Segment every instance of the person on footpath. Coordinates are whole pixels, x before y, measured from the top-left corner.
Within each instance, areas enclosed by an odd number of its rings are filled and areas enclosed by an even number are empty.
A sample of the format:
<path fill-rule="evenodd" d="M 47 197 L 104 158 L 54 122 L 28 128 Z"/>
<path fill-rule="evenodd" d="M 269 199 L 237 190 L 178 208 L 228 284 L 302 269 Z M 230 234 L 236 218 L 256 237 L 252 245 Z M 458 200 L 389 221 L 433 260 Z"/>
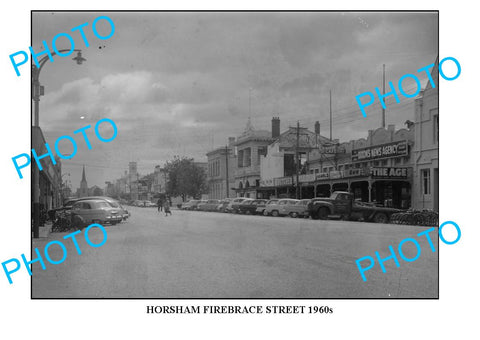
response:
<path fill-rule="evenodd" d="M 160 197 L 157 202 L 157 208 L 158 212 L 161 212 L 163 207 L 163 201 L 161 197 Z"/>

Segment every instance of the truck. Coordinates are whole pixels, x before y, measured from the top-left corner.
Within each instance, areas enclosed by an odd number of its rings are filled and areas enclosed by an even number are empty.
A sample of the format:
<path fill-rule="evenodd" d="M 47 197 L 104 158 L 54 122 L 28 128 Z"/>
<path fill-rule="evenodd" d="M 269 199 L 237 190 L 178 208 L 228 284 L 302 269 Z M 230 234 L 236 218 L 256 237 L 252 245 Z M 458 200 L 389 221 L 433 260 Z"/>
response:
<path fill-rule="evenodd" d="M 378 223 L 388 223 L 392 214 L 404 211 L 399 209 L 376 206 L 376 204 L 356 201 L 350 192 L 334 191 L 329 198 L 313 198 L 307 205 L 307 212 L 310 217 L 314 219 L 341 218 L 339 219 L 348 220 L 371 221 Z"/>

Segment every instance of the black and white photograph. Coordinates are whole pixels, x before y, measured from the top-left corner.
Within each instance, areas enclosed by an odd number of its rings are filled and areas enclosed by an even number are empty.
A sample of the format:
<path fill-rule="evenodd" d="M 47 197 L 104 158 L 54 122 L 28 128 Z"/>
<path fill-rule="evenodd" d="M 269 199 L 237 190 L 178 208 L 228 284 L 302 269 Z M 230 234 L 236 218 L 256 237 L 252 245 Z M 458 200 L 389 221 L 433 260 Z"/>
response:
<path fill-rule="evenodd" d="M 37 248 L 43 261 L 32 261 L 31 299 L 118 299 L 439 299 L 439 61 L 439 11 L 31 11 L 32 56 L 26 65 L 17 67 L 19 73 L 31 62 L 32 143 L 31 178 L 32 260 Z M 21 156 L 14 162 L 19 175 L 29 172 Z"/>

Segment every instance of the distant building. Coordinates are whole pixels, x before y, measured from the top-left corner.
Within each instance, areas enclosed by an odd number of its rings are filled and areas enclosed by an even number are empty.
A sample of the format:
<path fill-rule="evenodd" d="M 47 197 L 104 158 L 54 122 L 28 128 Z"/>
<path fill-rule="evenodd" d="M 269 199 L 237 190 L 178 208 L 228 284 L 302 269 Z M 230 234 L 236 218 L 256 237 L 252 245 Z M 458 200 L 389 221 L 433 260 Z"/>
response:
<path fill-rule="evenodd" d="M 414 169 L 413 180 L 414 185 L 413 198 L 413 208 L 418 209 L 430 209 L 439 212 L 439 118 L 438 101 L 439 103 L 438 90 L 439 85 L 438 76 L 438 56 L 431 74 L 434 84 L 429 81 L 425 89 L 415 101 L 415 147 L 413 150 L 413 165 Z"/>
<path fill-rule="evenodd" d="M 103 190 L 99 187 L 96 185 L 95 185 L 88 189 L 88 196 L 103 196 L 104 194 Z"/>
<path fill-rule="evenodd" d="M 108 181 L 104 183 L 106 184 L 104 191 L 105 196 L 114 197 L 116 197 L 115 185 L 112 182 Z"/>
<path fill-rule="evenodd" d="M 138 183 L 139 175 L 137 171 L 137 163 L 135 162 L 129 162 L 128 183 L 129 191 L 131 200 L 138 200 Z"/>
<path fill-rule="evenodd" d="M 208 199 L 223 199 L 229 197 L 234 197 L 236 196 L 234 188 L 235 184 L 234 172 L 236 159 L 234 147 L 235 141 L 235 137 L 230 137 L 229 140 L 228 146 L 218 148 L 207 153 L 208 165 L 207 175 L 208 195 Z"/>

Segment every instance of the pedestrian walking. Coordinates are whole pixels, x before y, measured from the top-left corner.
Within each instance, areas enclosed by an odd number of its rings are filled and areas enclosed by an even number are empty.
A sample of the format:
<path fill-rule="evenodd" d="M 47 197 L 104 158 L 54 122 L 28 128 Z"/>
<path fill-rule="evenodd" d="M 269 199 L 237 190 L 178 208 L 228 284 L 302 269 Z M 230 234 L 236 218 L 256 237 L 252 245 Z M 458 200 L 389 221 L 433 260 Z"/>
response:
<path fill-rule="evenodd" d="M 163 201 L 161 197 L 160 197 L 157 202 L 157 208 L 158 212 L 162 211 L 163 209 Z"/>
<path fill-rule="evenodd" d="M 164 204 L 165 217 L 166 216 L 168 216 L 168 214 L 172 215 L 172 213 L 170 209 L 170 203 L 167 198 Z"/>

